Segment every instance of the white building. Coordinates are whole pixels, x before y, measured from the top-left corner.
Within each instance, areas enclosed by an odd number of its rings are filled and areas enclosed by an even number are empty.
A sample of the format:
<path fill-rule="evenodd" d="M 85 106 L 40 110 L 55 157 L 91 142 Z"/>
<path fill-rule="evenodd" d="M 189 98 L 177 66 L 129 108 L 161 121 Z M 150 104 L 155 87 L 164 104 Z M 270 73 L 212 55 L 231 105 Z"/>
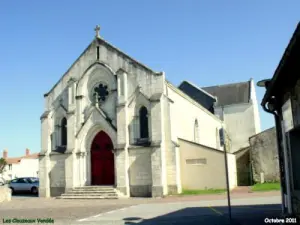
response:
<path fill-rule="evenodd" d="M 75 187 L 111 185 L 125 196 L 150 196 L 154 197 L 174 193 L 180 193 L 183 187 L 187 186 L 182 180 L 181 168 L 186 166 L 185 172 L 197 176 L 198 170 L 204 170 L 209 163 L 213 174 L 216 167 L 215 177 L 206 172 L 200 185 L 210 188 L 226 188 L 223 157 L 218 157 L 222 150 L 219 139 L 219 129 L 226 126 L 222 120 L 167 81 L 164 72 L 156 72 L 127 55 L 101 38 L 97 34 L 95 38 L 80 56 L 62 77 L 45 96 L 45 111 L 41 117 L 42 133 L 42 148 L 40 154 L 40 188 L 39 192 L 40 196 L 56 196 L 69 191 Z M 230 155 L 231 168 L 231 187 L 236 186 L 235 163 L 234 156 Z M 179 146 L 179 138 L 185 147 L 193 143 L 193 157 L 182 153 L 190 149 Z M 207 157 L 212 157 L 208 159 L 200 155 L 205 147 Z M 219 154 L 215 161 L 213 154 Z M 209 180 L 210 185 L 204 185 Z M 200 187 L 194 184 L 194 188 Z"/>
<path fill-rule="evenodd" d="M 227 133 L 231 143 L 230 152 L 233 153 L 248 146 L 249 146 L 249 138 L 261 132 L 260 119 L 255 87 L 253 79 L 248 80 L 250 81 L 214 86 L 200 88 L 193 84 L 186 81 L 182 82 L 178 89 L 180 89 L 212 113 L 213 113 L 225 123 Z"/>
<path fill-rule="evenodd" d="M 2 176 L 5 180 L 9 180 L 20 177 L 38 177 L 39 166 L 39 162 L 38 153 L 32 154 L 30 154 L 30 150 L 26 149 L 25 155 L 20 157 L 9 158 L 8 155 L 8 151 L 6 150 L 3 151 L 3 158 L 6 160 L 7 164 L 4 169 Z"/>

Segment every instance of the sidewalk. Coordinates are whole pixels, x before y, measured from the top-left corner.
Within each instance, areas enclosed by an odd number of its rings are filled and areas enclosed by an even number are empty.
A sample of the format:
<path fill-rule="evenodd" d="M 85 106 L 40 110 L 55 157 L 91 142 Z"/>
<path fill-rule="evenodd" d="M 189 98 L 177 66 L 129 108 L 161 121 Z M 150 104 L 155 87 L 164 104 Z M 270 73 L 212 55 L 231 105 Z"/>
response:
<path fill-rule="evenodd" d="M 239 186 L 235 188 L 230 192 L 233 193 L 252 193 L 251 186 Z"/>
<path fill-rule="evenodd" d="M 160 199 L 153 199 L 152 201 L 164 202 L 187 201 L 192 201 L 211 200 L 220 200 L 227 199 L 227 193 L 223 193 L 221 194 L 204 195 L 184 196 L 168 196 L 164 198 Z M 245 198 L 260 197 L 265 197 L 280 196 L 282 192 L 278 191 L 258 192 L 251 192 L 239 191 L 235 191 L 230 193 L 230 198 L 233 199 Z"/>

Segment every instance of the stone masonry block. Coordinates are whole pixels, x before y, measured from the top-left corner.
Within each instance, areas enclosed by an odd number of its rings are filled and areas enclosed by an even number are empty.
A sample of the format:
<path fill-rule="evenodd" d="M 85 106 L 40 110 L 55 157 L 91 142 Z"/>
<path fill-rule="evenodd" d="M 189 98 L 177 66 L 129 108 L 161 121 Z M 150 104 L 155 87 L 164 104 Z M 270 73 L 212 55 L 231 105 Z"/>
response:
<path fill-rule="evenodd" d="M 157 197 L 162 197 L 164 196 L 163 191 L 163 186 L 152 186 L 152 197 L 156 198 Z"/>

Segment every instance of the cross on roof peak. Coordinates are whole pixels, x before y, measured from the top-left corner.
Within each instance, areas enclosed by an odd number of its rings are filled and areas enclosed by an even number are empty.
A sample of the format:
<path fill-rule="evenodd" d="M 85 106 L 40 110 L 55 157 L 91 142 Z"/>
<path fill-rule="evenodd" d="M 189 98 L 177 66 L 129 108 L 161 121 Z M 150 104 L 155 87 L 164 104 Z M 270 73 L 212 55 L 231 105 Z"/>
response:
<path fill-rule="evenodd" d="M 96 37 L 100 37 L 100 33 L 99 35 L 100 30 L 100 26 L 98 25 L 97 25 L 94 30 L 95 30 L 96 34 Z"/>

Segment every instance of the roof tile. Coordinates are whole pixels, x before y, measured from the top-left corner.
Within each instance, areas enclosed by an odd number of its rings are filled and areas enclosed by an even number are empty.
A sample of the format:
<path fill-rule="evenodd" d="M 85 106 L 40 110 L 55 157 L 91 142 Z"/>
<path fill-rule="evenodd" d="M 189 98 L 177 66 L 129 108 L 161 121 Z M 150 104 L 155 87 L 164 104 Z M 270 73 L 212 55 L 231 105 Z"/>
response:
<path fill-rule="evenodd" d="M 38 155 L 40 154 L 37 153 L 33 153 L 35 154 L 31 154 L 27 156 L 18 157 L 8 158 L 6 160 L 7 164 L 15 164 L 20 163 L 21 159 L 38 159 Z"/>

